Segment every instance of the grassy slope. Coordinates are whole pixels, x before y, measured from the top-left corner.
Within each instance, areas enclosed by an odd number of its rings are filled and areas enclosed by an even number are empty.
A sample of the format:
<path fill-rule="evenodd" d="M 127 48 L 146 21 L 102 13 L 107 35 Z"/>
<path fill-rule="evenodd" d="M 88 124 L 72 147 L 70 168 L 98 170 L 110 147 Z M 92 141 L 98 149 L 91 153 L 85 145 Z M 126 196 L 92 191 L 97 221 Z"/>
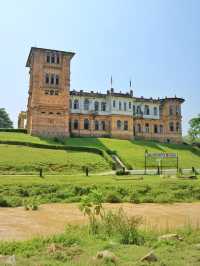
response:
<path fill-rule="evenodd" d="M 169 152 L 178 153 L 180 160 L 180 167 L 187 168 L 191 168 L 192 166 L 200 168 L 200 149 L 192 147 L 188 145 L 166 144 L 156 142 L 146 141 L 137 141 L 121 140 L 105 138 L 68 138 L 65 142 L 66 145 L 83 146 L 87 146 L 98 147 L 98 148 L 115 150 L 125 163 L 126 163 L 137 169 L 144 167 L 144 153 L 146 149 L 150 152 Z M 0 140 L 9 140 L 28 141 L 36 143 L 42 143 L 55 144 L 54 140 L 49 140 L 30 136 L 25 134 L 17 133 L 6 133 L 0 132 Z"/>
<path fill-rule="evenodd" d="M 96 146 L 102 148 L 108 148 L 117 152 L 124 162 L 130 165 L 134 168 L 138 169 L 144 167 L 144 153 L 146 149 L 150 152 L 165 152 L 178 153 L 180 161 L 180 167 L 189 168 L 193 166 L 200 168 L 200 150 L 197 149 L 190 146 L 173 144 L 165 144 L 156 142 L 144 141 L 137 141 L 121 140 L 105 138 L 71 138 L 66 140 L 66 144 L 71 145 L 77 145 Z"/>
<path fill-rule="evenodd" d="M 38 168 L 42 167 L 46 173 L 65 173 L 70 174 L 74 173 L 83 172 L 82 167 L 87 165 L 92 172 L 100 171 L 105 171 L 110 169 L 108 163 L 99 155 L 86 152 L 63 151 L 61 150 L 52 150 L 11 145 L 5 145 L 1 144 L 0 147 L 0 173 L 31 173 L 38 172 Z"/>

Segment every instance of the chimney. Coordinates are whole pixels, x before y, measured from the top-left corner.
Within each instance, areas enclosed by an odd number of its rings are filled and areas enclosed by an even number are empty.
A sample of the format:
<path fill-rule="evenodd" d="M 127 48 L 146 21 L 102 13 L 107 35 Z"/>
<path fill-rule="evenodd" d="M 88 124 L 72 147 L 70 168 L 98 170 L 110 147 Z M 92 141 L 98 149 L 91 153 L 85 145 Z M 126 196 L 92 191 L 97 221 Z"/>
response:
<path fill-rule="evenodd" d="M 130 96 L 133 96 L 133 90 L 130 90 Z"/>

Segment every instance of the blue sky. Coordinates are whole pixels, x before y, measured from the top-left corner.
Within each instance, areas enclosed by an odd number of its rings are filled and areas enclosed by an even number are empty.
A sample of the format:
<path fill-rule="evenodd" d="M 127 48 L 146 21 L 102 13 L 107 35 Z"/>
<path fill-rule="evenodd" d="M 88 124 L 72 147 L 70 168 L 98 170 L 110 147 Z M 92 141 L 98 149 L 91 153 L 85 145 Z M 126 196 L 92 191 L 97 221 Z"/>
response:
<path fill-rule="evenodd" d="M 178 96 L 187 99 L 183 106 L 183 128 L 185 133 L 188 127 L 187 123 L 190 118 L 200 113 L 200 54 L 199 50 L 200 46 L 200 15 L 200 1 L 196 0 L 98 0 L 41 0 L 26 0 L 10 1 L 1 1 L 0 18 L 0 78 L 1 82 L 0 89 L 0 107 L 5 107 L 15 122 L 19 111 L 26 109 L 28 86 L 28 70 L 24 67 L 31 46 L 74 51 L 77 55 L 72 59 L 71 72 L 71 89 L 78 89 L 106 91 L 110 86 L 110 76 L 113 75 L 113 87 L 117 90 L 128 91 L 130 76 L 132 80 L 135 96 L 155 97 Z"/>

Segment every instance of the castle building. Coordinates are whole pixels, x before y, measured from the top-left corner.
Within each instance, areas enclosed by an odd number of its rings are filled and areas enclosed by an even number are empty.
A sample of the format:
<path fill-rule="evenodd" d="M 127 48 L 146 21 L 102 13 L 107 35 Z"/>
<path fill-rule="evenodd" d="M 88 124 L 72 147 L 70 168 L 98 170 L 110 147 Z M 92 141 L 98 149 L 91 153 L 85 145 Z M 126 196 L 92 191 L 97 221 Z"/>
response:
<path fill-rule="evenodd" d="M 105 93 L 93 92 L 85 92 L 82 90 L 70 90 L 70 63 L 75 53 L 32 47 L 29 54 L 26 66 L 30 68 L 29 96 L 26 115 L 27 121 L 27 131 L 32 135 L 52 137 L 55 136 L 59 137 L 78 136 L 110 137 L 124 139 L 142 139 L 157 140 L 163 142 L 169 142 L 180 143 L 182 140 L 181 119 L 181 105 L 185 100 L 177 97 L 158 99 L 139 97 L 135 97 L 132 90 L 126 93 L 117 92 L 112 88 Z M 19 116 L 19 127 L 23 127 L 25 116 L 23 111 Z"/>

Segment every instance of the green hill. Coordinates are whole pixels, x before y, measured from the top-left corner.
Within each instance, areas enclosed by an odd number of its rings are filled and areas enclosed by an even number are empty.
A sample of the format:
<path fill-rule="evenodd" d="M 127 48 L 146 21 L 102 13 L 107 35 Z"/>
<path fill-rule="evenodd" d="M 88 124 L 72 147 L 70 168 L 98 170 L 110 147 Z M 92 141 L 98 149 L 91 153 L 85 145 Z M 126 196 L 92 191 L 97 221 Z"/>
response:
<path fill-rule="evenodd" d="M 14 133 L 0 132 L 0 140 L 9 141 L 25 141 L 34 143 L 49 144 L 55 144 L 60 145 L 64 144 L 66 145 L 80 147 L 80 146 L 95 147 L 102 149 L 106 151 L 110 150 L 115 151 L 125 164 L 135 169 L 139 169 L 144 167 L 144 153 L 146 149 L 150 152 L 161 152 L 178 153 L 180 161 L 180 167 L 185 168 L 191 168 L 192 166 L 200 168 L 200 149 L 193 147 L 189 145 L 181 144 L 167 144 L 150 141 L 138 141 L 122 140 L 107 138 L 67 138 L 62 144 L 58 143 L 53 140 L 46 139 L 37 137 L 33 137 L 29 135 L 20 133 Z M 104 170 L 109 168 L 105 165 L 104 166 Z M 99 167 L 95 167 L 98 171 Z M 92 160 L 93 155 L 91 157 L 91 162 Z M 99 166 L 102 164 L 99 162 Z"/>

